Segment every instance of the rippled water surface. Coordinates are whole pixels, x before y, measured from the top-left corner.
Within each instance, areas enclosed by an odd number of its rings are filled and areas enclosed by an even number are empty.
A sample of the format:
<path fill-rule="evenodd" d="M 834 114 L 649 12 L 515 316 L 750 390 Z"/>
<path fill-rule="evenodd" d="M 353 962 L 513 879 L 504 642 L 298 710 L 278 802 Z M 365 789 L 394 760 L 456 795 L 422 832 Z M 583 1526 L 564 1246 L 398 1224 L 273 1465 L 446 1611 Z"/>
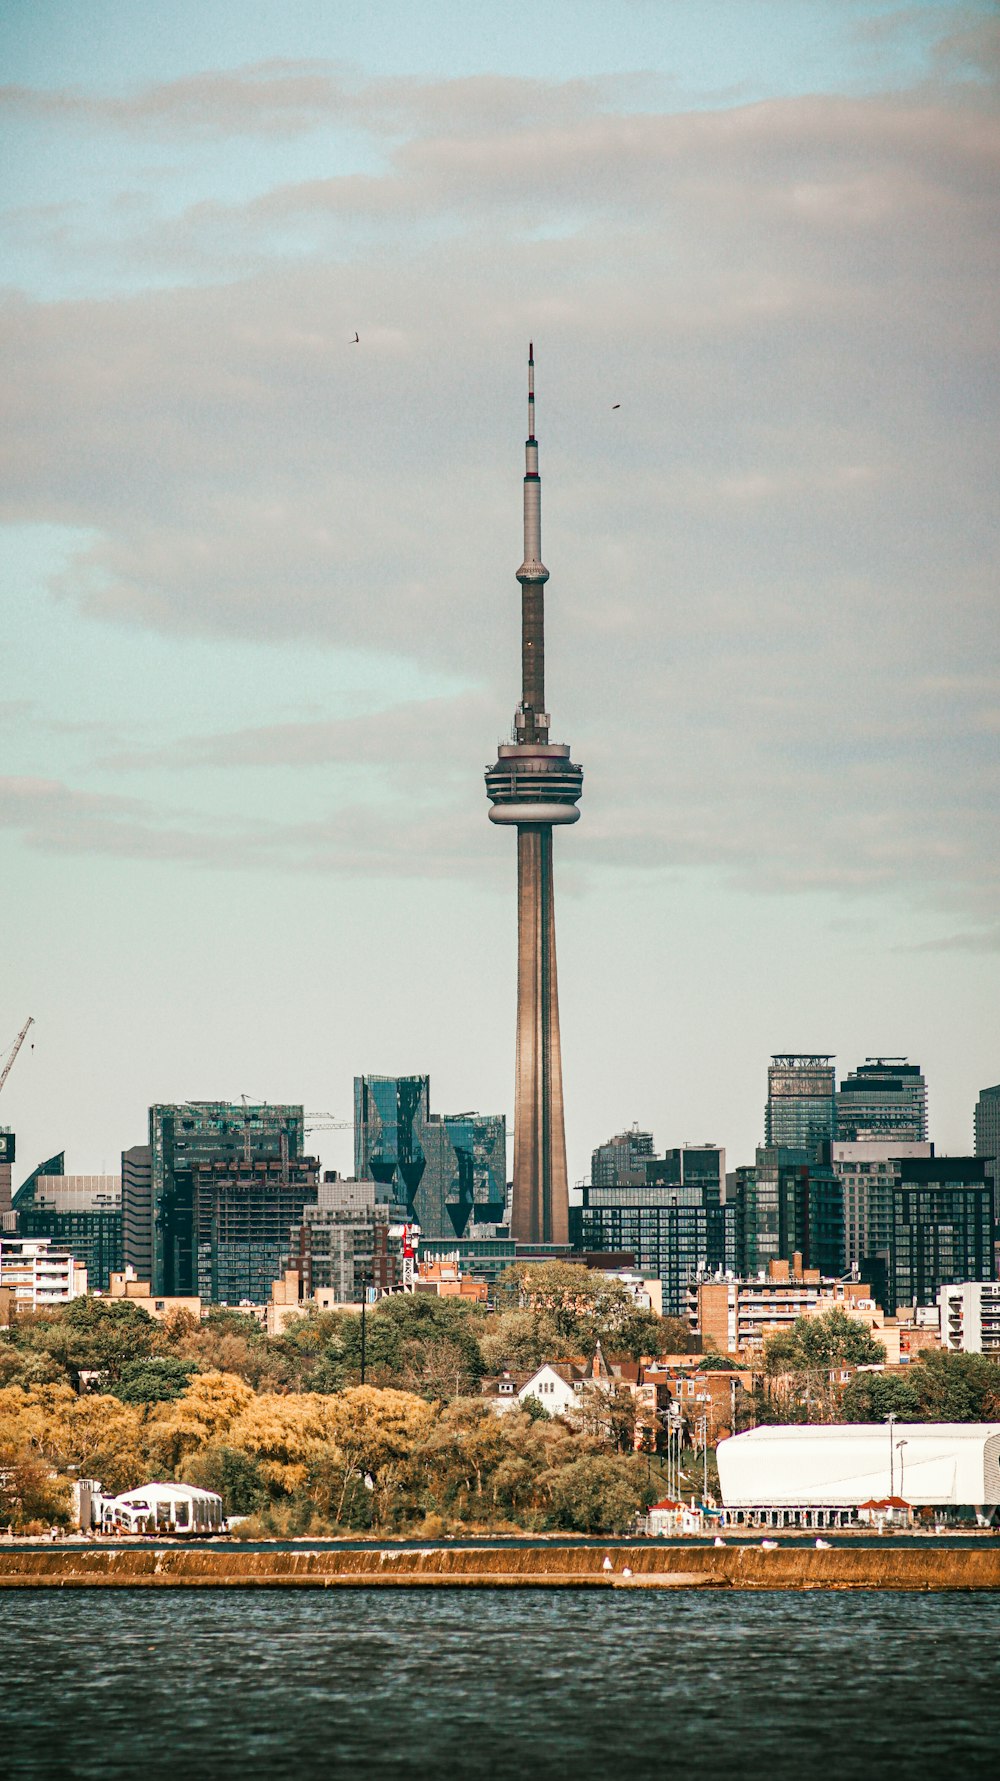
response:
<path fill-rule="evenodd" d="M 648 1776 L 800 1777 L 822 1764 L 832 1778 L 999 1775 L 997 1689 L 1000 1678 L 1000 1597 L 983 1595 L 611 1593 L 519 1590 L 275 1591 L 250 1593 L 124 1590 L 5 1592 L 0 1615 L 0 1761 L 5 1775 L 184 1781 L 189 1777 L 385 1777 L 568 1778 Z"/>

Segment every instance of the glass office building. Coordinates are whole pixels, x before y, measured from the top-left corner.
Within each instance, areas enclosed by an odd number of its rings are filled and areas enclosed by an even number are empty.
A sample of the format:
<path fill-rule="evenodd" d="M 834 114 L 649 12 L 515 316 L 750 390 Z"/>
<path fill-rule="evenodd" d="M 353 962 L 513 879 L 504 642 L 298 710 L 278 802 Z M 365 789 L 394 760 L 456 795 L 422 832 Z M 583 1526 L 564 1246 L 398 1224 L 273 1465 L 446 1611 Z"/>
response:
<path fill-rule="evenodd" d="M 377 1183 L 377 1197 L 402 1204 L 425 1238 L 436 1239 L 495 1235 L 504 1225 L 506 1201 L 506 1121 L 503 1115 L 484 1115 L 474 1112 L 441 1115 L 429 1113 L 429 1077 L 362 1076 L 355 1079 L 355 1177 Z"/>
<path fill-rule="evenodd" d="M 632 1254 L 636 1268 L 661 1279 L 663 1314 L 678 1317 L 685 1314 L 687 1287 L 698 1275 L 736 1268 L 736 1230 L 734 1208 L 721 1202 L 718 1189 L 694 1186 L 644 1184 L 582 1188 L 582 1205 L 570 1205 L 570 1237 L 575 1249 Z"/>
<path fill-rule="evenodd" d="M 192 1167 L 192 1204 L 196 1251 L 196 1291 L 204 1302 L 223 1305 L 262 1304 L 270 1298 L 271 1284 L 281 1276 L 295 1227 L 318 1198 L 318 1162 L 312 1158 L 270 1158 L 257 1155 L 246 1161 L 243 1157 L 195 1161 Z"/>
<path fill-rule="evenodd" d="M 765 1146 L 804 1149 L 814 1152 L 820 1143 L 834 1139 L 836 1111 L 834 1059 L 827 1055 L 784 1054 L 774 1056 L 768 1070 L 768 1097 L 765 1112 Z"/>
<path fill-rule="evenodd" d="M 87 1268 L 89 1291 L 107 1292 L 111 1273 L 123 1269 L 122 1181 L 118 1175 L 65 1175 L 63 1152 L 36 1168 L 18 1191 L 12 1203 L 19 1237 L 48 1239 L 55 1246 L 69 1251 L 75 1260 Z"/>
<path fill-rule="evenodd" d="M 595 1187 L 610 1187 L 627 1183 L 642 1183 L 646 1180 L 645 1163 L 654 1157 L 654 1142 L 652 1133 L 639 1130 L 636 1125 L 628 1131 L 620 1133 L 599 1146 L 592 1152 L 591 1167 L 591 1184 Z"/>

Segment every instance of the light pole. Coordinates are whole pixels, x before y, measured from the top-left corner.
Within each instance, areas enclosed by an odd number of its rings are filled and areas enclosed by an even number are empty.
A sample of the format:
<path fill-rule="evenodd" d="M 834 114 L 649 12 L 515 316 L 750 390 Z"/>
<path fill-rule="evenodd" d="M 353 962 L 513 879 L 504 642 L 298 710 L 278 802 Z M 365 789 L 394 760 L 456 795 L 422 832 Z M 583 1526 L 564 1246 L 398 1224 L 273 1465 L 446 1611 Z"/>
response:
<path fill-rule="evenodd" d="M 703 1450 L 703 1504 L 707 1504 L 708 1489 L 707 1484 L 707 1474 L 708 1418 L 706 1413 L 700 1418 L 699 1427 Z"/>
<path fill-rule="evenodd" d="M 904 1480 L 904 1457 L 903 1450 L 908 1443 L 905 1438 L 902 1438 L 895 1444 L 900 1456 L 900 1496 L 905 1499 Z"/>
<path fill-rule="evenodd" d="M 892 1412 L 887 1415 L 887 1421 L 889 1426 L 890 1448 L 890 1496 L 894 1495 L 894 1426 L 897 1419 L 897 1413 Z"/>

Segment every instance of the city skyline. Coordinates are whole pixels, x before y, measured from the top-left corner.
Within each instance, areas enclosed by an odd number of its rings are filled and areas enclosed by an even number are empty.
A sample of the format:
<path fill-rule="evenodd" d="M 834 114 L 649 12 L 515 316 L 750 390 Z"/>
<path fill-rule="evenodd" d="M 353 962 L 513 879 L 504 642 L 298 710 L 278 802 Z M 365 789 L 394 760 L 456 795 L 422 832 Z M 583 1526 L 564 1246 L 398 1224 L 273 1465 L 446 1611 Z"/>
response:
<path fill-rule="evenodd" d="M 79 9 L 46 0 L 7 9 L 5 401 L 11 443 L 0 542 L 5 631 L 0 809 L 6 903 L 0 1045 L 37 1018 L 0 1103 L 19 1140 L 18 1173 L 62 1148 L 79 1173 L 107 1173 L 157 1101 L 267 1099 L 347 1114 L 355 1073 L 430 1073 L 439 1105 L 511 1111 L 510 1003 L 517 944 L 508 879 L 485 832 L 474 771 L 506 731 L 517 625 L 510 594 L 512 456 L 527 338 L 544 354 L 554 706 L 588 766 L 587 816 L 560 868 L 560 987 L 570 1181 L 582 1178 L 593 1145 L 637 1119 L 671 1143 L 713 1139 L 747 1162 L 759 1140 L 766 1060 L 781 1049 L 920 1059 L 938 1149 L 968 1152 L 977 1095 L 998 1079 L 996 538 L 992 526 L 997 221 L 995 9 L 987 5 L 739 4 L 525 8 L 446 8 L 426 32 L 399 5 L 317 19 L 315 8 L 179 4 L 138 34 L 119 0 Z M 323 1144 L 324 1164 L 349 1169 L 349 1138 Z"/>

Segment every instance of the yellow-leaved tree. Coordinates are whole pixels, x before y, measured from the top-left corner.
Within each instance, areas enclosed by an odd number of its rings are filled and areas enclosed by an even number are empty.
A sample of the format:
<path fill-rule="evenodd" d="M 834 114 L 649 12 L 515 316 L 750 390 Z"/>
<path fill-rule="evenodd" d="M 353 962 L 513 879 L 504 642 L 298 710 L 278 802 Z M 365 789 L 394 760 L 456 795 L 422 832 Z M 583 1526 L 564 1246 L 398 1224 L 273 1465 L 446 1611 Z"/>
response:
<path fill-rule="evenodd" d="M 146 1436 L 150 1458 L 156 1467 L 170 1476 L 178 1476 L 186 1460 L 208 1446 L 228 1441 L 230 1430 L 254 1401 L 253 1389 L 235 1375 L 212 1371 L 195 1375 L 181 1396 L 158 1405 L 146 1424 Z"/>

